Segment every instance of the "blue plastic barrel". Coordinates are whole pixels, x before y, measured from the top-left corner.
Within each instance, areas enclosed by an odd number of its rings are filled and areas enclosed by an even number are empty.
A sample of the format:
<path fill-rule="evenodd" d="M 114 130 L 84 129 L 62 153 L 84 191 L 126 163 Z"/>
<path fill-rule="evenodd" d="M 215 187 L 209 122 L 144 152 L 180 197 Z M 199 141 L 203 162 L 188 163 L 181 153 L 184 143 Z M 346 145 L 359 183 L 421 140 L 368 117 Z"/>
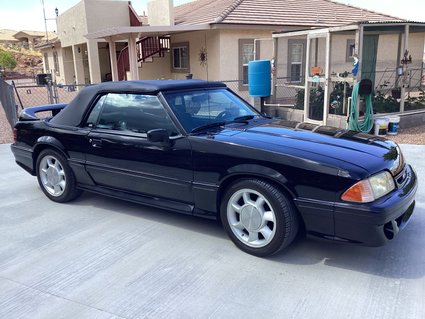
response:
<path fill-rule="evenodd" d="M 266 97 L 270 96 L 271 88 L 271 64 L 269 60 L 256 60 L 254 61 L 250 61 L 248 65 L 248 83 L 249 95 L 253 97 Z"/>

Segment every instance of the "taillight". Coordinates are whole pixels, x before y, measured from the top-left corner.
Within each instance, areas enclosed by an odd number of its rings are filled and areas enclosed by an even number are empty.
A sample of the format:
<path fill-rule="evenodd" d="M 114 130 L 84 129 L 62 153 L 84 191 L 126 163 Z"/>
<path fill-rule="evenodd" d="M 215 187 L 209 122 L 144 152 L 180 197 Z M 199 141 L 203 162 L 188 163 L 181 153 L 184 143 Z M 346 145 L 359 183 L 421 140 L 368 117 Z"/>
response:
<path fill-rule="evenodd" d="M 15 143 L 17 140 L 17 129 L 13 129 L 13 137 Z"/>

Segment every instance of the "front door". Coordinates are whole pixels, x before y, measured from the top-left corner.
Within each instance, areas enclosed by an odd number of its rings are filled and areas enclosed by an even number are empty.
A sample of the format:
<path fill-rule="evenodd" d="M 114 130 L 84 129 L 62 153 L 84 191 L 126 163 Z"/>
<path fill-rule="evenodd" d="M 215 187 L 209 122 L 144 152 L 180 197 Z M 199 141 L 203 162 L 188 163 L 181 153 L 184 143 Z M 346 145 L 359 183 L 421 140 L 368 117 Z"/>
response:
<path fill-rule="evenodd" d="M 87 121 L 87 126 L 93 127 L 87 137 L 86 169 L 98 186 L 117 189 L 133 193 L 143 194 L 155 197 L 164 198 L 189 203 L 193 202 L 191 187 L 193 176 L 190 144 L 187 138 L 180 135 L 159 99 L 155 96 L 135 94 L 109 93 L 101 97 L 92 110 Z M 170 143 L 150 142 L 147 138 L 147 132 L 153 129 L 166 129 L 170 136 Z"/>

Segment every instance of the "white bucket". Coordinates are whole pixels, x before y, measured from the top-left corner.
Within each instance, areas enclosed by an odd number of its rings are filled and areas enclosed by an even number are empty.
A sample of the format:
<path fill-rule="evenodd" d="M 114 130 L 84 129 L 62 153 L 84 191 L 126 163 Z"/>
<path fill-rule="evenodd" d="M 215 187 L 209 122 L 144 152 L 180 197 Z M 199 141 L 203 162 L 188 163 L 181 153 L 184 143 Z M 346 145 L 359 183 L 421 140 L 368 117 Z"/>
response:
<path fill-rule="evenodd" d="M 381 136 L 386 136 L 388 128 L 389 120 L 389 119 L 385 117 L 380 117 L 382 118 L 375 118 L 374 127 L 374 135 Z"/>
<path fill-rule="evenodd" d="M 397 134 L 400 120 L 400 117 L 398 116 L 391 116 L 390 118 L 389 116 L 389 121 L 388 130 L 387 134 L 390 135 L 395 135 Z"/>

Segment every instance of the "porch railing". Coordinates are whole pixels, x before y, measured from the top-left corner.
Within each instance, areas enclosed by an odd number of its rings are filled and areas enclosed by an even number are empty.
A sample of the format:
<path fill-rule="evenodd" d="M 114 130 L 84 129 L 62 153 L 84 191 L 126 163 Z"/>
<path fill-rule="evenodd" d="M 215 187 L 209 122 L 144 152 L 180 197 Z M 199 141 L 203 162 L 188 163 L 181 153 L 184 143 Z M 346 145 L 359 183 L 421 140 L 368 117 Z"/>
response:
<path fill-rule="evenodd" d="M 170 51 L 170 37 L 145 37 L 136 42 L 137 50 L 137 54 L 138 62 L 145 62 L 149 58 L 154 57 L 152 56 L 164 57 L 165 53 Z"/>
<path fill-rule="evenodd" d="M 146 37 L 141 39 L 136 42 L 137 56 L 137 62 L 146 62 L 149 58 L 158 57 L 164 57 L 166 52 L 170 51 L 170 37 Z M 119 54 L 117 61 L 118 75 L 119 80 L 126 80 L 126 72 L 130 70 L 130 66 L 128 46 L 124 47 Z"/>

